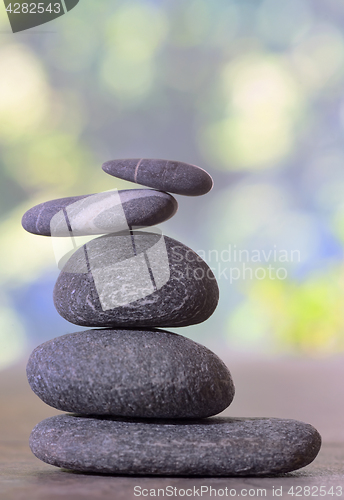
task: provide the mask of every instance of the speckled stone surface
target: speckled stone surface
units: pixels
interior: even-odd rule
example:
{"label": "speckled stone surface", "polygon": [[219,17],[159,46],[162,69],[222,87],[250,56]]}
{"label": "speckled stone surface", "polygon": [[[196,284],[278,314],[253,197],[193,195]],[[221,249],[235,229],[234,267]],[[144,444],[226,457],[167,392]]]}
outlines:
{"label": "speckled stone surface", "polygon": [[210,175],[204,170],[196,166],[182,162],[160,159],[120,159],[105,162],[102,167],[105,172],[113,176],[147,186],[164,191],[183,195],[192,196],[204,195],[212,189],[213,181]]}
{"label": "speckled stone surface", "polygon": [[108,417],[88,418],[70,415],[59,415],[40,422],[33,430],[30,437],[30,447],[36,457],[52,465],[77,471],[133,475],[196,476],[242,476],[276,474],[289,472],[305,466],[312,462],[318,453],[321,445],[320,435],[311,425],[293,420],[255,418],[257,419],[214,417],[202,420],[180,421],[125,420]]}
{"label": "speckled stone surface", "polygon": [[137,232],[136,234],[108,235],[93,240],[76,251],[65,265],[57,280],[54,290],[54,303],[59,314],[72,323],[83,326],[113,327],[170,327],[185,326],[203,322],[213,313],[218,303],[219,291],[215,277],[209,267],[195,252],[179,242],[169,237],[147,232]]}
{"label": "speckled stone surface", "polygon": [[26,212],[22,219],[22,225],[25,230],[34,234],[48,236],[77,236],[97,234],[105,234],[125,230],[129,228],[134,228],[146,227],[162,223],[172,217],[177,212],[178,204],[174,197],[167,193],[149,189],[134,189],[107,192],[89,195],[64,198],[48,201],[35,206]]}
{"label": "speckled stone surface", "polygon": [[234,387],[230,373],[224,363],[212,352],[203,346],[177,334],[159,330],[90,330],[61,336],[37,347],[30,356],[27,366],[27,375],[31,388],[45,403],[60,410],[82,414],[97,414],[134,417],[165,418],[207,417],[219,413],[231,403],[234,396]]}

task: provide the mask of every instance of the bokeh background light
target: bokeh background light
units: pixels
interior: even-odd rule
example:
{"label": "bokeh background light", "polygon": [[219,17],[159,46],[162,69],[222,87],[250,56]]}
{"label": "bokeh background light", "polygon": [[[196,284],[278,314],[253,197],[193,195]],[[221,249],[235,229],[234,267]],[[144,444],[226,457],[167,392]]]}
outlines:
{"label": "bokeh background light", "polygon": [[[286,2],[241,0],[103,0],[99,2],[82,2],[66,16],[38,29],[12,35],[3,5],[0,11],[0,370],[24,358],[35,345],[56,336],[79,330],[59,317],[52,304],[52,291],[58,272],[50,239],[27,234],[20,226],[21,215],[33,205],[54,198],[136,186],[107,176],[100,168],[105,160],[129,157],[153,157],[185,161],[204,167],[214,177],[215,186],[207,196],[190,199],[178,196],[180,208],[176,216],[160,228],[200,253],[214,270],[220,284],[220,303],[214,315],[202,325],[174,330],[214,349],[249,354],[325,357],[344,352],[344,86],[344,3],[338,0],[290,0]],[[285,279],[269,277],[269,266],[286,269]],[[252,268],[252,279],[243,278],[243,263]],[[230,267],[239,269],[240,277],[230,280]],[[234,260],[234,251],[243,251],[241,260]]]}

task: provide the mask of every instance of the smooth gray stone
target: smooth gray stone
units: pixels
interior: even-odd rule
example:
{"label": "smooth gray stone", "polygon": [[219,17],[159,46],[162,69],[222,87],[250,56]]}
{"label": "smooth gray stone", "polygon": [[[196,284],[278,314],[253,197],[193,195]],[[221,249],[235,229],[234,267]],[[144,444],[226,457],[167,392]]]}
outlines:
{"label": "smooth gray stone", "polygon": [[175,198],[167,193],[148,189],[125,190],[112,191],[95,194],[57,199],[45,202],[33,207],[25,213],[22,219],[22,227],[30,233],[47,236],[77,236],[106,234],[131,229],[146,227],[162,223],[172,217],[178,209],[178,204]]}
{"label": "smooth gray stone", "polygon": [[154,233],[138,232],[134,234],[107,235],[92,240],[74,253],[63,268],[54,287],[54,304],[59,314],[71,323],[89,327],[171,327],[186,326],[203,322],[213,313],[218,303],[219,291],[215,277],[206,263],[192,250],[174,239]]}
{"label": "smooth gray stone", "polygon": [[212,352],[205,347],[185,337],[161,330],[88,330],[62,336],[40,345],[32,352],[27,365],[27,374],[29,383],[33,391],[47,404],[60,410],[81,414],[152,418],[200,418],[214,415],[222,411],[232,402],[234,395],[234,387],[230,373],[224,363]]}
{"label": "smooth gray stone", "polygon": [[123,179],[164,191],[182,195],[193,196],[203,195],[209,192],[213,186],[213,181],[210,175],[206,171],[199,167],[183,162],[160,159],[119,159],[105,162],[101,167],[105,172],[115,177]]}
{"label": "smooth gray stone", "polygon": [[185,421],[139,420],[117,419],[109,417],[88,418],[69,415],[59,415],[40,422],[33,430],[30,437],[30,448],[37,458],[52,465],[76,471],[130,475],[191,476],[258,476],[290,472],[305,466],[312,462],[318,453],[321,445],[321,436],[311,425],[294,420],[254,418],[227,418],[213,417],[208,419]]}

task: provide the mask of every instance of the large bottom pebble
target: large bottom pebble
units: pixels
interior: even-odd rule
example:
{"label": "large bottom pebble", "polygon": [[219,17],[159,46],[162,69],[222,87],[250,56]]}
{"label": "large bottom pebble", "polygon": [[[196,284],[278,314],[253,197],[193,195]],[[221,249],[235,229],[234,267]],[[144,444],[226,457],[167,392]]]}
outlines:
{"label": "large bottom pebble", "polygon": [[196,476],[258,476],[290,472],[305,466],[312,462],[318,453],[321,445],[321,436],[311,425],[299,421],[273,418],[237,418],[213,417],[206,419],[181,421],[171,420],[157,420],[129,419],[105,417],[85,417],[73,415],[59,415],[40,422],[33,430],[30,437],[30,448],[37,458],[49,464],[74,471],[123,475]]}

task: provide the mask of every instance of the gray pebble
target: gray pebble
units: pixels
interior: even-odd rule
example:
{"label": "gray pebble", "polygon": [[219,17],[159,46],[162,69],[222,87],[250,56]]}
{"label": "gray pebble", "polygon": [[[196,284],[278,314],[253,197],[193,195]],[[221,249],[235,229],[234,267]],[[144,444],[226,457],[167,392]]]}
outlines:
{"label": "gray pebble", "polygon": [[294,420],[254,418],[228,418],[214,417],[202,420],[178,421],[127,420],[109,417],[88,418],[69,415],[60,415],[43,420],[33,429],[30,439],[30,447],[36,457],[49,464],[67,469],[86,472],[134,475],[187,476],[258,476],[290,472],[305,466],[312,462],[318,453],[321,445],[321,436],[311,425]]}
{"label": "gray pebble", "polygon": [[162,223],[172,217],[177,212],[178,204],[174,197],[164,192],[147,189],[135,189],[131,190],[114,190],[96,194],[64,198],[48,201],[35,206],[26,212],[22,219],[22,225],[25,230],[34,234],[49,236],[77,236],[106,234],[126,230],[130,228],[142,228]]}
{"label": "gray pebble", "polygon": [[159,159],[119,159],[105,162],[102,167],[105,172],[113,176],[157,189],[183,195],[192,196],[204,195],[212,189],[213,185],[213,181],[210,175],[204,170],[197,166],[182,162]]}
{"label": "gray pebble", "polygon": [[59,314],[72,323],[82,326],[115,327],[171,327],[186,326],[203,322],[213,313],[218,303],[219,291],[215,277],[209,267],[195,252],[176,240],[156,233],[138,232],[133,234],[108,235],[94,239],[76,251],[68,261],[59,276],[54,289],[54,303]]}
{"label": "gray pebble", "polygon": [[161,330],[88,330],[62,336],[38,346],[31,355],[27,365],[27,375],[32,390],[47,404],[60,410],[82,414],[107,415],[150,418],[200,418],[214,415],[222,411],[231,403],[234,396],[234,386],[229,371],[222,361],[212,352],[203,346],[179,335]]}

